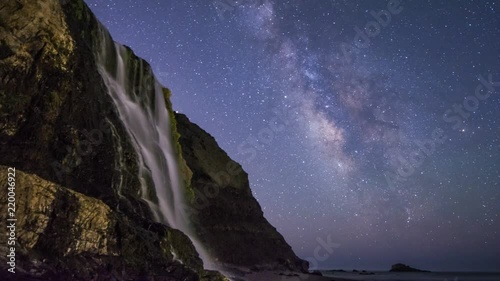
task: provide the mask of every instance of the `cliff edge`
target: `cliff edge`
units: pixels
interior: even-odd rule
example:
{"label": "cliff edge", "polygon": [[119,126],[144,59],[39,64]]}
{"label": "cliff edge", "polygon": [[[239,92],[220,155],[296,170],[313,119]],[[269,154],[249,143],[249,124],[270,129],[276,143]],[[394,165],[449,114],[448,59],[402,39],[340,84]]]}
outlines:
{"label": "cliff edge", "polygon": [[308,263],[298,258],[279,232],[264,218],[260,205],[252,195],[249,184],[247,173],[219,147],[215,139],[209,134],[192,122],[184,114],[175,114],[183,157],[192,172],[190,184],[195,194],[192,204],[191,216],[199,237],[205,245],[210,245],[209,249],[222,265],[230,266],[242,266],[257,269],[279,269],[297,271],[307,271]]}
{"label": "cliff edge", "polygon": [[[110,36],[82,0],[54,0],[28,1],[6,0],[0,6],[0,183],[7,182],[9,166],[16,169],[17,244],[16,275],[9,275],[6,270],[8,249],[5,236],[0,237],[1,280],[25,280],[32,277],[38,280],[122,280],[146,278],[150,280],[226,280],[221,274],[206,270],[190,239],[181,232],[156,221],[148,204],[141,197],[145,184],[152,193],[151,185],[139,176],[139,157],[99,72],[96,55],[103,35]],[[308,264],[298,259],[280,234],[266,221],[258,204],[251,194],[246,173],[220,149],[213,138],[182,115],[174,115],[169,99],[170,91],[163,89],[172,124],[173,141],[178,154],[179,169],[185,184],[187,201],[185,207],[200,239],[219,264],[225,267],[282,268],[301,270]],[[147,62],[137,57],[130,48],[126,48],[130,77],[129,86],[136,90],[137,95],[149,95],[155,81],[153,72]],[[0,220],[7,221],[7,205],[1,204]],[[2,203],[8,199],[2,192]]]}

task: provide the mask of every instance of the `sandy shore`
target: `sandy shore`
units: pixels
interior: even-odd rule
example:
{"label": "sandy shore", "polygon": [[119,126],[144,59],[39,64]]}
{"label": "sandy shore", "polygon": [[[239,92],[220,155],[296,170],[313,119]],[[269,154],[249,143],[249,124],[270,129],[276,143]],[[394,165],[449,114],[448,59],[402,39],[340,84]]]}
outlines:
{"label": "sandy shore", "polygon": [[[335,278],[333,277],[325,277],[308,274],[303,274],[289,273],[269,271],[265,271],[261,272],[257,272],[245,275],[242,280],[251,281],[351,281],[351,280]],[[285,275],[280,275],[280,273],[283,274]],[[292,276],[296,274],[297,276]]]}

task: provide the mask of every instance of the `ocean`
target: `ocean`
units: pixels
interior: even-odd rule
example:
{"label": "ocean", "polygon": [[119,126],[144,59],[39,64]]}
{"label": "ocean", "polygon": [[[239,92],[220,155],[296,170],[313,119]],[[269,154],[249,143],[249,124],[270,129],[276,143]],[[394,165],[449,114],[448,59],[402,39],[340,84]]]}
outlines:
{"label": "ocean", "polygon": [[415,273],[411,272],[405,273],[381,272],[373,271],[374,275],[360,275],[359,273],[345,272],[340,272],[322,271],[323,276],[349,279],[354,280],[360,280],[369,281],[373,280],[380,281],[500,281],[500,273],[456,272],[417,272]]}

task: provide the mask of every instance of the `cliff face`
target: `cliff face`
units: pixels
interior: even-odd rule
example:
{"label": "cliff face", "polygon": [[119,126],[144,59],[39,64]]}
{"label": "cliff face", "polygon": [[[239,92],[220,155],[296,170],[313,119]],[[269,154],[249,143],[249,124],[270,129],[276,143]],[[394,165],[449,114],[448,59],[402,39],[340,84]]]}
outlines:
{"label": "cliff face", "polygon": [[[16,254],[16,275],[10,275],[2,268],[2,280],[25,280],[29,277],[37,277],[41,280],[110,280],[114,278],[143,278],[150,276],[163,280],[199,280],[200,275],[211,281],[209,272],[203,272],[202,263],[188,238],[178,231],[157,223],[144,221],[143,225],[112,209],[101,200],[87,196],[43,179],[37,176],[16,170],[16,227],[17,233]],[[7,251],[6,236],[2,235],[0,241],[3,260]],[[7,166],[0,166],[0,181],[7,182]],[[7,193],[0,193],[0,201],[7,202]],[[2,204],[0,208],[2,215],[7,213],[7,205]],[[178,261],[176,257],[181,257],[184,265]]]}
{"label": "cliff face", "polygon": [[[203,270],[203,265],[190,240],[182,233],[154,221],[148,206],[140,197],[140,183],[137,170],[138,160],[97,68],[94,49],[99,39],[99,23],[82,1],[20,1],[11,0],[0,3],[0,156],[0,164],[16,168],[17,229],[17,275],[8,275],[6,269],[6,236],[0,236],[2,269],[0,279],[10,278],[24,280],[29,276],[36,276],[44,280],[88,280],[94,277],[106,281],[112,276],[119,278],[150,276],[160,280],[213,280],[222,278]],[[129,59],[136,68],[135,72],[143,76],[152,75],[148,65],[130,52]],[[1,166],[0,182],[7,183],[7,167]],[[6,221],[7,205],[1,204],[0,220]],[[2,203],[7,201],[2,191]]]}
{"label": "cliff face", "polygon": [[180,135],[180,142],[182,149],[183,157],[193,174],[190,184],[196,194],[192,204],[191,217],[200,238],[204,244],[210,245],[209,249],[213,255],[218,258],[218,262],[229,267],[237,265],[258,269],[287,269],[295,271],[302,271],[307,270],[308,264],[296,256],[281,234],[264,218],[260,205],[252,195],[249,185],[247,173],[220,148],[214,138],[198,126],[190,122],[186,115],[176,114],[176,118]]}
{"label": "cliff face", "polygon": [[[100,198],[114,207],[120,204],[142,205],[135,198],[138,193],[137,160],[130,143],[124,136],[126,135],[97,69],[93,49],[97,39],[98,23],[82,1],[22,1],[8,0],[0,5],[0,43],[0,105],[0,137],[2,162],[90,196]],[[124,196],[128,198],[119,202],[116,189],[116,181],[123,177]],[[115,162],[119,155],[118,147],[124,151],[122,159],[124,171],[115,169]],[[148,214],[139,212],[140,217]],[[141,210],[135,207],[126,209]]]}
{"label": "cliff face", "polygon": [[[0,165],[0,182],[6,183],[7,167],[16,167],[17,193],[18,242],[17,277],[42,276],[42,280],[88,280],[94,276],[99,280],[109,280],[110,276],[125,278],[132,276],[147,276],[161,280],[222,280],[221,275],[203,270],[203,265],[190,240],[181,232],[154,221],[149,205],[141,199],[141,179],[138,175],[138,157],[98,69],[95,47],[99,45],[101,27],[94,16],[81,0],[53,0],[29,1],[7,0],[0,4]],[[280,235],[263,217],[260,207],[251,194],[246,173],[221,150],[210,136],[183,116],[178,115],[172,124],[175,146],[179,154],[180,171],[185,181],[190,204],[187,208],[202,241],[221,263],[232,265],[284,267],[299,269],[301,263]],[[128,64],[132,69],[129,83],[143,95],[150,94],[144,84],[154,79],[150,66],[127,49]],[[0,242],[1,280],[13,277],[5,274],[6,242],[1,235]],[[5,221],[7,213],[5,204],[1,204],[0,220]],[[167,106],[172,116],[168,90],[164,89]],[[1,193],[1,202],[6,202],[5,193]],[[216,194],[211,193],[207,187],[216,188]]]}

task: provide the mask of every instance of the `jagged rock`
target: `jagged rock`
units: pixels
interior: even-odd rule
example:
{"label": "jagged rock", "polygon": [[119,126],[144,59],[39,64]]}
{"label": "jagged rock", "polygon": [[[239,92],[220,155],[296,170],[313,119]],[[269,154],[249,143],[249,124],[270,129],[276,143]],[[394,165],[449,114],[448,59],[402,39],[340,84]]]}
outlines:
{"label": "jagged rock", "polygon": [[[97,39],[98,22],[82,1],[61,1],[54,0],[32,1],[22,1],[8,0],[0,4],[0,34],[2,49],[10,51],[0,56],[0,92],[0,151],[2,163],[24,170],[92,197],[100,198],[112,207],[121,206],[123,211],[141,212],[135,215],[143,217],[149,216],[148,209],[138,198],[140,184],[137,177],[137,158],[121,123],[96,66],[93,48]],[[117,196],[119,180],[121,184],[123,197]],[[123,162],[119,171],[115,163],[118,158]]]}
{"label": "jagged rock", "polygon": [[[16,265],[16,278],[21,279],[35,276],[44,280],[49,280],[55,276],[60,280],[89,280],[94,277],[98,280],[108,280],[113,277],[120,279],[151,275],[151,279],[158,278],[185,278],[182,280],[198,280],[199,275],[204,275],[201,261],[188,238],[180,232],[160,224],[148,225],[149,231],[136,225],[121,214],[114,211],[102,201],[79,193],[43,179],[35,175],[25,173],[17,169],[15,173],[16,213],[16,250],[17,254]],[[0,165],[0,182],[7,183],[7,167]],[[6,222],[8,205],[2,204],[0,208],[0,219]],[[7,251],[4,247],[8,244],[3,234],[0,238],[0,244],[3,259]],[[174,259],[174,254],[182,252],[184,265]],[[13,278],[5,271],[5,262],[2,262],[2,278]],[[0,197],[1,202],[7,202],[7,192],[1,192]]]}
{"label": "jagged rock", "polygon": [[[19,214],[22,226],[18,231],[21,255],[18,260],[24,275],[16,275],[20,278],[35,277],[43,273],[45,280],[87,280],[93,275],[100,275],[105,280],[110,280],[110,274],[133,276],[195,280],[208,276],[191,242],[183,233],[154,222],[147,204],[139,199],[140,185],[137,169],[137,158],[97,68],[94,49],[99,39],[99,23],[82,0],[68,1],[49,0],[37,1],[25,1],[7,0],[0,5],[0,164],[16,168],[21,178],[18,191],[19,204],[26,206]],[[130,51],[129,58],[134,71],[142,76],[153,75],[149,66]],[[6,265],[6,248],[0,248],[2,270]],[[6,170],[2,167],[2,177]],[[4,219],[5,211],[0,216]],[[143,85],[132,85],[139,88]]]}
{"label": "jagged rock", "polygon": [[[0,6],[0,165],[15,167],[19,173],[18,201],[21,207],[19,214],[23,228],[19,231],[20,249],[20,267],[26,276],[34,277],[44,274],[44,280],[76,280],[99,276],[103,280],[109,280],[113,276],[141,276],[154,279],[164,275],[166,280],[225,280],[220,274],[203,270],[201,262],[190,240],[181,232],[155,222],[148,206],[140,197],[141,183],[138,175],[137,156],[96,65],[96,49],[101,39],[100,24],[82,0],[52,0],[30,1],[5,0]],[[181,172],[185,182],[194,226],[210,252],[219,258],[219,264],[260,268],[285,268],[295,270],[307,269],[307,264],[298,258],[280,234],[265,219],[258,203],[252,196],[246,173],[223,152],[208,134],[179,114],[178,121],[171,124]],[[154,77],[149,64],[136,56],[127,48],[127,65],[132,68],[131,75],[149,78]],[[148,95],[153,79],[130,79],[130,84],[139,94]],[[168,109],[173,118],[169,91],[164,89]],[[5,248],[0,248],[0,263],[5,266]],[[206,187],[217,188],[217,196],[209,196]],[[208,195],[207,206],[200,209],[199,201]],[[5,167],[1,167],[2,182],[5,178]],[[0,219],[4,219],[5,212],[1,212]]]}

